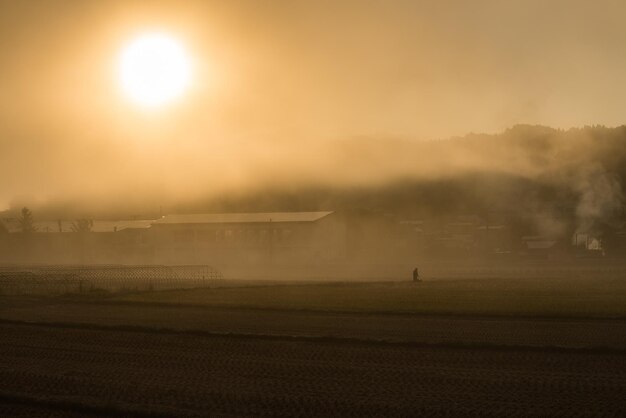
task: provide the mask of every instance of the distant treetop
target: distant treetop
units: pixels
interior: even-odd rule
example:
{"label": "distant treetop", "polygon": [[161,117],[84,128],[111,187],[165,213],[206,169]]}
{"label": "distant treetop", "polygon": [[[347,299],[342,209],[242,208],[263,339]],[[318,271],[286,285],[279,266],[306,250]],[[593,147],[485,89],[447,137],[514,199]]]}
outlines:
{"label": "distant treetop", "polygon": [[20,226],[21,231],[24,233],[31,233],[36,231],[36,227],[34,225],[34,218],[31,211],[27,207],[23,207],[21,211],[21,216],[18,221]]}

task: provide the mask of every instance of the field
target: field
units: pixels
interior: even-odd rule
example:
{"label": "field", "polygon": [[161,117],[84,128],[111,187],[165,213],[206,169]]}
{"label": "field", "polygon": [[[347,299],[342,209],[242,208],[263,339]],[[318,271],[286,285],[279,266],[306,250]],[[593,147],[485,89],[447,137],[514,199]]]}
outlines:
{"label": "field", "polygon": [[201,416],[206,415],[343,415],[347,416],[414,415],[481,415],[622,416],[626,411],[622,403],[626,381],[624,356],[615,354],[564,352],[558,354],[520,350],[473,350],[279,339],[238,338],[101,330],[4,325],[1,329],[3,340],[0,349],[3,409],[10,416],[24,404],[44,406],[55,411],[70,410],[96,414]]}
{"label": "field", "polygon": [[328,416],[626,416],[626,286],[618,279],[578,278],[545,280],[471,279],[408,283],[300,283],[223,281],[211,289],[120,294],[72,295],[57,297],[2,297],[0,305],[0,416]]}
{"label": "field", "polygon": [[189,291],[170,291],[122,295],[113,300],[134,302],[246,308],[389,313],[425,313],[473,315],[592,317],[626,317],[626,280],[619,278],[593,278],[540,278],[435,280],[418,283],[406,282],[350,283],[310,283],[301,285],[273,283],[242,287],[232,282],[231,287],[224,284],[218,289],[200,289]]}

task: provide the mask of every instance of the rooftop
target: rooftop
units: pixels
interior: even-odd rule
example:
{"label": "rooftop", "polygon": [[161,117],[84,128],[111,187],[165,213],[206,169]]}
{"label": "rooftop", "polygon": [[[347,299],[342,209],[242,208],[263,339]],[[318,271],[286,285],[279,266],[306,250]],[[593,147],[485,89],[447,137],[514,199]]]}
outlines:
{"label": "rooftop", "polygon": [[167,215],[158,220],[153,223],[154,225],[173,224],[212,224],[235,223],[262,223],[275,222],[279,223],[290,222],[314,222],[327,216],[334,212],[330,211],[318,211],[316,212],[276,212],[254,213],[224,213],[202,214],[183,214]]}

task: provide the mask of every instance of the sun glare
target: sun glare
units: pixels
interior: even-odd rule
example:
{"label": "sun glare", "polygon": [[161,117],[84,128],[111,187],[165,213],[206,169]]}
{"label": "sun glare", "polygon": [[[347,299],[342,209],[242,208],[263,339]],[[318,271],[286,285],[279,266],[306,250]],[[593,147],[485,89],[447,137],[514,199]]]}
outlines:
{"label": "sun glare", "polygon": [[119,64],[120,79],[124,93],[140,105],[151,108],[163,105],[181,96],[187,89],[191,80],[191,62],[183,46],[175,39],[165,34],[159,33],[150,33],[139,37],[130,42],[122,51]]}

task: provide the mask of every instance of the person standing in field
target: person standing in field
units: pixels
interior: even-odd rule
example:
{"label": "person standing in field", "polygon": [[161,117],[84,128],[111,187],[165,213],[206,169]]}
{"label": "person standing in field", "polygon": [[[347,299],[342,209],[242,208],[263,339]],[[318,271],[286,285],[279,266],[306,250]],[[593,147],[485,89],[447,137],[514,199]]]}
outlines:
{"label": "person standing in field", "polygon": [[416,282],[420,281],[419,276],[418,269],[416,266],[415,269],[413,271],[413,281]]}

